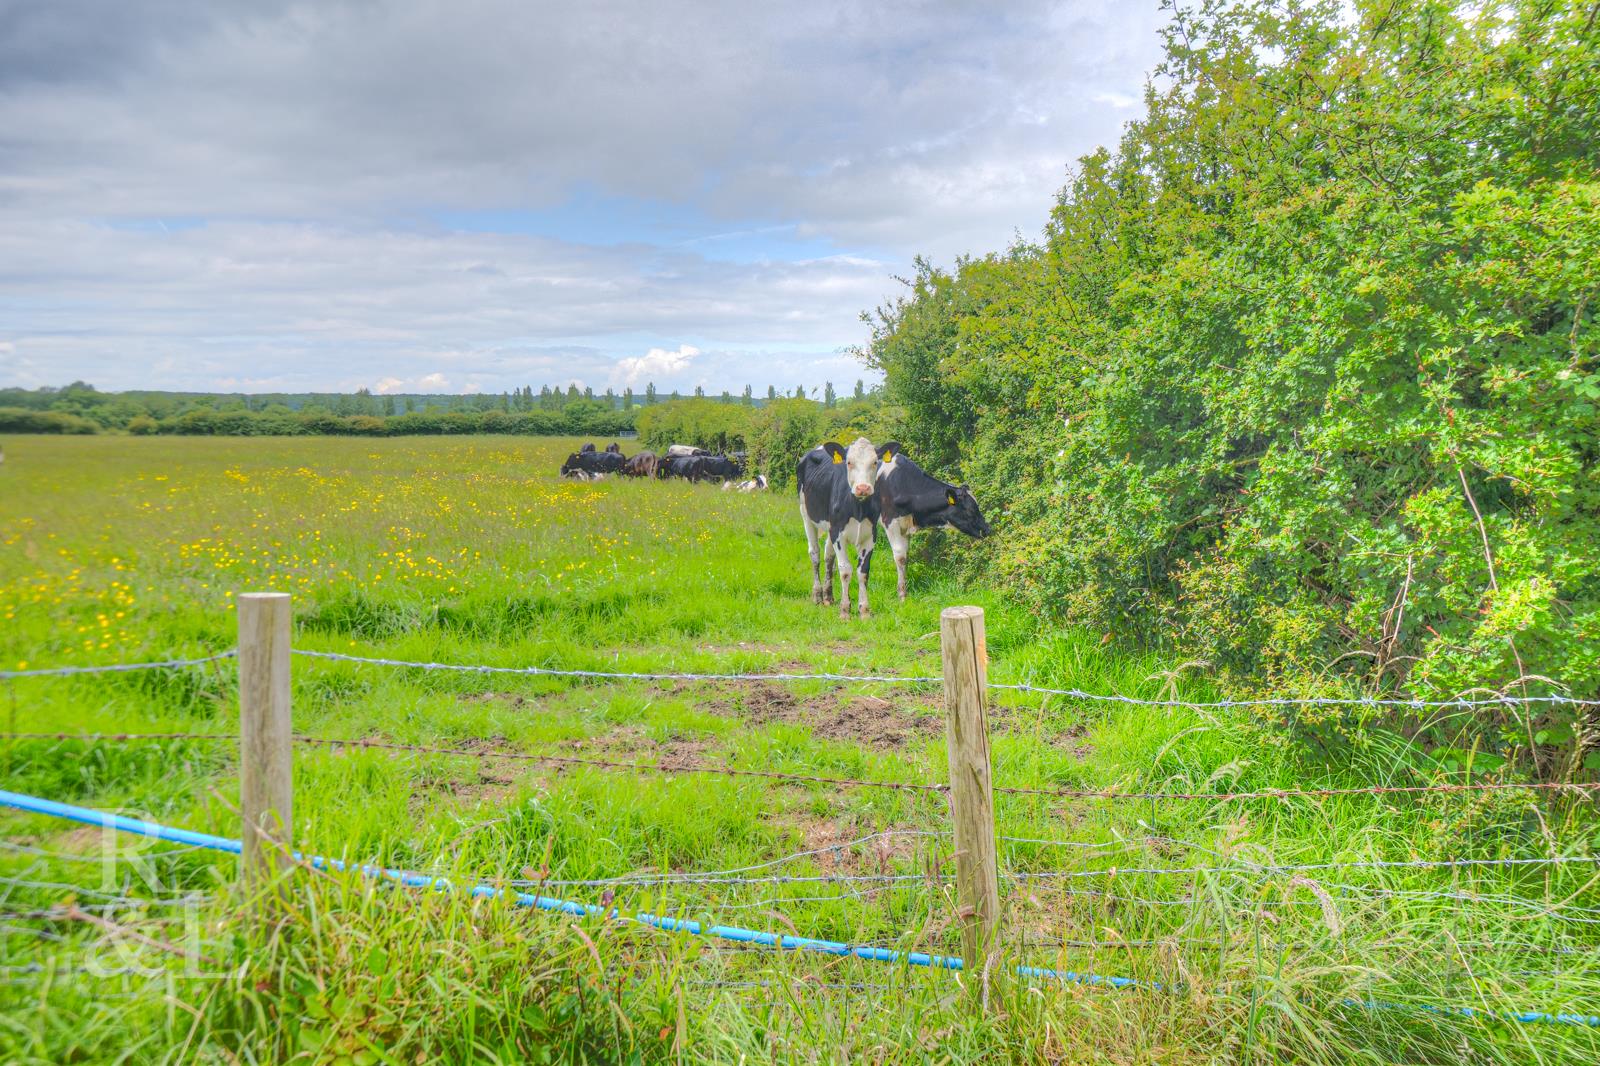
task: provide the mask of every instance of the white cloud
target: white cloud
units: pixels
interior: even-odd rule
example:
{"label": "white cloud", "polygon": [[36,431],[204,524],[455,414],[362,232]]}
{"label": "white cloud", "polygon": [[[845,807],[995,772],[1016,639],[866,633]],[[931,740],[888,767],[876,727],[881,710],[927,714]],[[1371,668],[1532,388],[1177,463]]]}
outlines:
{"label": "white cloud", "polygon": [[385,395],[400,392],[405,384],[401,379],[391,377],[385,377],[377,382],[373,390],[376,394]]}
{"label": "white cloud", "polygon": [[1104,104],[1116,109],[1125,110],[1133,108],[1139,104],[1139,99],[1124,93],[1105,91],[1101,91],[1091,96],[1092,102]]}
{"label": "white cloud", "polygon": [[449,388],[448,383],[444,375],[440,373],[432,373],[417,379],[416,383],[419,390],[444,392]]}
{"label": "white cloud", "polygon": [[700,349],[684,343],[674,350],[652,348],[642,357],[621,359],[617,363],[611,379],[618,384],[628,386],[643,384],[655,379],[671,379],[687,368],[694,359],[701,354]]}
{"label": "white cloud", "polygon": [[462,390],[463,394],[471,395],[483,392],[481,384],[473,382],[465,385]]}
{"label": "white cloud", "polygon": [[[513,0],[199,4],[186,0],[109,7],[65,0],[11,0],[0,36],[0,292],[10,349],[0,348],[0,375],[42,385],[82,377],[103,387],[190,386],[250,367],[286,387],[311,388],[443,375],[491,390],[568,379],[621,380],[659,338],[690,339],[710,356],[691,365],[708,389],[765,381],[839,373],[829,353],[863,338],[857,314],[893,295],[914,254],[983,253],[1040,230],[1071,161],[1118,135],[1159,52],[1158,0],[1021,0],[1009,5],[816,3],[804,6],[599,0],[535,18]],[[656,383],[692,367],[664,363]]]}

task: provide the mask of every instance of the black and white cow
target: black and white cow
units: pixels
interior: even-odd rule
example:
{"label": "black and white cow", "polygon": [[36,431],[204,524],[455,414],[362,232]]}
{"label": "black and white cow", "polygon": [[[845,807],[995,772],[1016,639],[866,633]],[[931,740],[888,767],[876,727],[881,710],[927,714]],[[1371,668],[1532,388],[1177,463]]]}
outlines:
{"label": "black and white cow", "polygon": [[673,459],[709,455],[707,450],[694,446],[682,444],[673,444],[668,446],[663,454],[665,458]]}
{"label": "black and white cow", "polygon": [[[868,580],[880,508],[874,490],[880,466],[880,451],[865,437],[857,439],[848,449],[833,441],[806,452],[797,465],[799,501],[813,572],[813,602],[831,604],[835,563],[840,577],[840,618],[849,618],[849,584],[850,564],[847,545],[856,548],[860,616],[869,617]],[[819,542],[826,535],[826,582],[820,567]]]}
{"label": "black and white cow", "polygon": [[662,458],[660,465],[661,476],[665,478],[678,477],[697,483],[706,476],[704,468],[707,457],[697,455]]}
{"label": "black and white cow", "polygon": [[591,451],[572,452],[560,468],[560,475],[565,477],[576,471],[587,473],[618,473],[624,465],[627,459],[618,453]]}
{"label": "black and white cow", "polygon": [[744,467],[737,461],[721,455],[703,456],[702,468],[702,477],[723,479],[734,478],[742,478],[745,473]]}
{"label": "black and white cow", "polygon": [[875,487],[875,497],[896,565],[899,599],[905,600],[907,592],[907,556],[911,535],[919,530],[949,526],[975,538],[985,538],[993,531],[982,515],[973,494],[967,487],[950,484],[930,476],[906,456],[897,442],[889,442],[879,450],[882,460]]}

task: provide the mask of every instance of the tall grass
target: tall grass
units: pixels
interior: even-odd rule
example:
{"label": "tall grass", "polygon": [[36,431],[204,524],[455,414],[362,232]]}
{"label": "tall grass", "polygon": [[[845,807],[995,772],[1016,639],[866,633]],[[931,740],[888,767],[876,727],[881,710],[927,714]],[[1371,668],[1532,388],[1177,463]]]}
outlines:
{"label": "tall grass", "polygon": [[[1589,864],[1264,870],[1298,864],[1587,855],[1595,824],[1588,800],[1498,793],[1276,800],[1115,801],[1000,795],[1008,964],[966,975],[814,954],[751,950],[608,919],[578,920],[340,875],[300,872],[279,924],[245,922],[231,858],[101,835],[40,817],[0,815],[0,1055],[7,1061],[737,1061],[1590,1062],[1600,1051],[1593,1029],[1519,1024],[1456,1009],[1600,1013],[1600,899]],[[992,678],[1150,697],[1214,695],[1199,667],[1107,651],[1098,634],[1041,631],[1031,617],[914,561],[910,601],[895,601],[891,567],[876,568],[872,620],[843,622],[813,605],[792,501],[678,484],[563,484],[552,475],[572,442],[525,440],[18,440],[8,441],[0,513],[0,664],[44,666],[210,651],[232,644],[231,596],[264,587],[295,593],[298,646],[418,660],[636,670],[937,672],[937,610],[958,600],[987,607]],[[920,951],[955,949],[947,817],[939,795],[697,774],[635,773],[481,758],[306,747],[296,752],[296,840],[306,850],[650,912]],[[936,691],[865,686],[609,683],[416,671],[296,659],[295,729],[309,735],[906,782],[944,778]],[[1005,694],[994,707],[995,780],[1006,786],[1197,792],[1418,779],[1400,751],[1377,742],[1328,762],[1246,715]],[[235,836],[236,753],[229,743],[8,740],[3,787]],[[14,682],[0,689],[8,732],[228,732],[236,727],[231,666]],[[731,877],[920,876],[896,882],[643,883],[666,872],[721,872]],[[1015,963],[1138,979],[1138,989],[1006,978]],[[636,882],[605,887],[549,883],[622,877]]]}

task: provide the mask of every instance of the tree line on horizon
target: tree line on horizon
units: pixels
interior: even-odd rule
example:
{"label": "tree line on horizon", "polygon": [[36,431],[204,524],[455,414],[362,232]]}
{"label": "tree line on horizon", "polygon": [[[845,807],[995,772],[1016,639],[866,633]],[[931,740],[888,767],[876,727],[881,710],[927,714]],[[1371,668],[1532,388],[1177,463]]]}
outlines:
{"label": "tree line on horizon", "polygon": [[[536,394],[531,385],[497,394],[375,394],[364,388],[352,393],[210,393],[145,390],[105,392],[78,380],[64,387],[0,388],[0,432],[74,434],[110,432],[138,435],[399,435],[451,433],[612,434],[632,432],[639,410],[686,399],[678,389],[664,394],[652,381],[638,394],[630,387],[596,394],[592,388],[542,386]],[[803,385],[786,394],[770,385],[761,397],[748,384],[738,396],[725,390],[713,398],[696,386],[693,399],[757,409],[787,399],[811,401]],[[815,402],[828,409],[842,401],[829,381]],[[864,380],[856,380],[852,397],[859,402],[870,394]]]}

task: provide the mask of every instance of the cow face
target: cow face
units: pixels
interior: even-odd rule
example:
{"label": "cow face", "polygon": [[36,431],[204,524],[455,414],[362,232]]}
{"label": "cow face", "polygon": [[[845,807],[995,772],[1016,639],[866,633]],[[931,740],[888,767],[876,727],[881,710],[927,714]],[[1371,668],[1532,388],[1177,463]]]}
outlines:
{"label": "cow face", "polygon": [[843,459],[846,469],[847,483],[857,499],[866,499],[873,494],[880,465],[878,451],[868,438],[862,437],[856,440],[845,453]]}
{"label": "cow face", "polygon": [[964,485],[949,489],[946,501],[949,508],[946,515],[947,520],[951,526],[968,535],[977,538],[984,538],[992,533],[992,528],[982,516],[974,496],[966,486]]}

